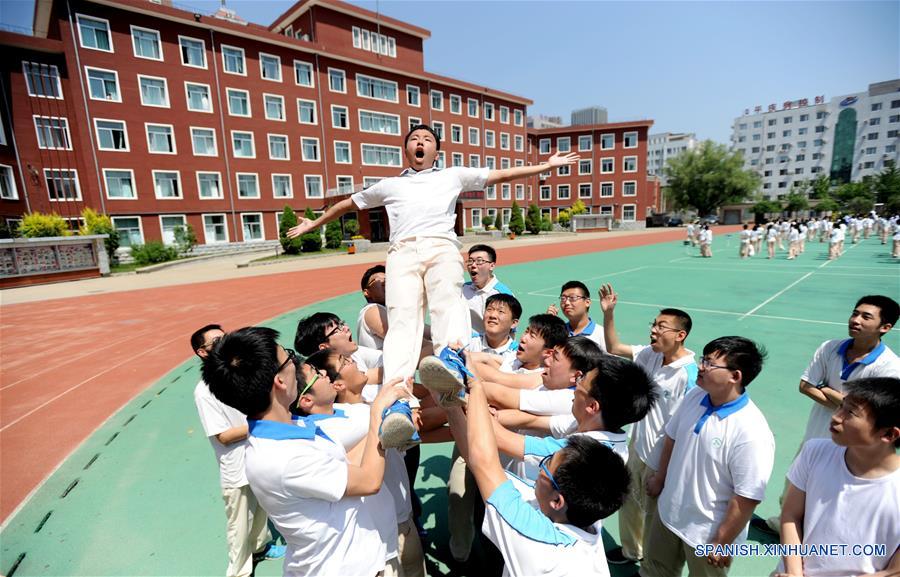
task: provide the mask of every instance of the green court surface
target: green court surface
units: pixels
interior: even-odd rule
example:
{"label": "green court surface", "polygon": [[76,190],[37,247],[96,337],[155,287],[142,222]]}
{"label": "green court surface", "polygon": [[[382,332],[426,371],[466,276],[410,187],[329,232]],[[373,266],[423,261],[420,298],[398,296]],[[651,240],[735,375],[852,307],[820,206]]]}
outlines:
{"label": "green court surface", "polygon": [[[501,267],[495,272],[521,299],[526,316],[543,312],[558,295],[563,281],[581,279],[595,292],[600,283],[611,282],[620,296],[616,323],[625,342],[647,343],[650,322],[660,307],[671,306],[689,311],[695,323],[687,345],[699,353],[707,341],[722,335],[743,335],[766,345],[770,355],[762,373],[748,388],[751,396],[766,416],[777,442],[776,462],[766,499],[756,512],[763,517],[776,514],[784,475],[799,445],[811,402],[797,392],[799,377],[817,346],[826,339],[846,337],[846,321],[857,297],[868,293],[900,296],[900,265],[875,238],[848,247],[844,256],[833,263],[825,260],[826,244],[810,243],[799,260],[787,261],[782,251],[774,261],[759,257],[742,261],[737,256],[736,235],[719,235],[714,242],[714,259],[704,259],[677,242]],[[198,420],[191,393],[199,378],[198,360],[189,360],[176,368],[105,423],[47,481],[1,532],[0,574],[27,575],[219,575],[225,570],[224,512],[213,453]],[[424,446],[417,489],[424,505],[423,520],[430,532],[427,548],[431,575],[485,575],[487,562],[478,547],[467,565],[447,567],[446,489],[450,444]],[[290,346],[297,319],[315,311],[333,311],[354,324],[363,298],[356,292],[287,313],[265,324],[281,331],[283,344]],[[731,574],[745,576],[766,575],[774,568],[777,558],[736,558]],[[257,575],[280,575],[281,561],[267,561],[258,566]],[[609,545],[618,537],[616,516],[604,521]],[[893,330],[885,340],[892,349],[900,351],[900,332]],[[611,567],[615,577],[631,574],[635,567]]]}

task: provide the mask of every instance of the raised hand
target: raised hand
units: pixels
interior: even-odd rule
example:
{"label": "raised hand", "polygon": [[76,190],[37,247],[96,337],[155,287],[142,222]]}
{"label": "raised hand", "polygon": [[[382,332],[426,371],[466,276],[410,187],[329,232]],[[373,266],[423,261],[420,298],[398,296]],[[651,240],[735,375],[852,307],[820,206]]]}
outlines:
{"label": "raised hand", "polygon": [[298,225],[291,228],[285,233],[288,238],[295,238],[307,233],[314,228],[312,220],[305,218],[301,218]]}
{"label": "raised hand", "polygon": [[580,160],[580,156],[573,152],[562,154],[558,152],[548,159],[548,164],[552,167],[557,167],[567,165],[572,165]]}
{"label": "raised hand", "polygon": [[610,284],[606,284],[600,286],[598,293],[600,300],[600,304],[602,312],[612,311],[617,303],[617,295]]}
{"label": "raised hand", "polygon": [[411,397],[412,377],[406,379],[400,378],[396,378],[382,385],[381,389],[376,397],[373,401],[372,406],[376,414],[380,415],[397,400]]}
{"label": "raised hand", "polygon": [[559,310],[556,304],[552,303],[548,306],[546,313],[549,314],[556,316],[558,315]]}

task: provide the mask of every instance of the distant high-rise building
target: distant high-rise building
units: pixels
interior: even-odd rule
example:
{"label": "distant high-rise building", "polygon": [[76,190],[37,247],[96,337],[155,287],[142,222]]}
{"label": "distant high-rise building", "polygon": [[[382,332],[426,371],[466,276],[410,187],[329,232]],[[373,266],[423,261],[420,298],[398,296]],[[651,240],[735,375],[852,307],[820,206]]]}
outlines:
{"label": "distant high-rise building", "polygon": [[609,121],[606,107],[593,106],[572,111],[571,116],[571,125],[575,126],[588,125],[605,124]]}
{"label": "distant high-rise building", "polygon": [[527,116],[527,127],[536,129],[549,128],[555,128],[563,126],[562,118],[559,116],[533,115],[535,116]]}
{"label": "distant high-rise building", "polygon": [[675,157],[688,150],[692,150],[698,146],[699,142],[694,133],[671,133],[667,132],[648,135],[648,148],[647,170],[649,175],[660,177],[660,184],[666,186],[666,178],[663,170],[668,160]]}

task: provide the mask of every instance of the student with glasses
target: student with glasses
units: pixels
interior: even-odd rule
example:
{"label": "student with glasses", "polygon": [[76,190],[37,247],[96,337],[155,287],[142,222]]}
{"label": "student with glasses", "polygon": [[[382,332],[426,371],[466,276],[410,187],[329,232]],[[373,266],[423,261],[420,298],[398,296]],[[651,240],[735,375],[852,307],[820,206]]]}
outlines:
{"label": "student with glasses", "polygon": [[555,315],[561,311],[567,320],[566,325],[570,337],[577,336],[584,336],[595,342],[604,353],[606,349],[603,327],[596,324],[589,314],[591,304],[590,293],[586,285],[579,281],[573,280],[565,283],[561,288],[558,308],[556,304],[549,305],[547,313]]}
{"label": "student with glasses", "polygon": [[462,291],[469,308],[473,334],[480,335],[484,333],[484,315],[487,299],[497,293],[513,295],[512,291],[503,283],[498,280],[493,272],[497,261],[496,252],[490,245],[478,244],[470,247],[465,264],[471,280],[463,284]]}

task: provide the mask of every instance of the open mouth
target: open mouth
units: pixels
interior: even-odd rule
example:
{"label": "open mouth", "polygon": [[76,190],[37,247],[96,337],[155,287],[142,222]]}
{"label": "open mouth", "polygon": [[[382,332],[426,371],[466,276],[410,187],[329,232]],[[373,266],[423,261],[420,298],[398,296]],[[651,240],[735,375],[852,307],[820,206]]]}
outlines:
{"label": "open mouth", "polygon": [[415,158],[419,159],[423,159],[425,155],[424,149],[418,148],[415,152]]}

